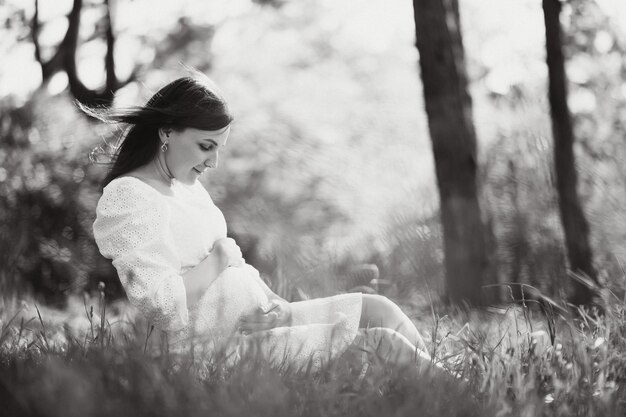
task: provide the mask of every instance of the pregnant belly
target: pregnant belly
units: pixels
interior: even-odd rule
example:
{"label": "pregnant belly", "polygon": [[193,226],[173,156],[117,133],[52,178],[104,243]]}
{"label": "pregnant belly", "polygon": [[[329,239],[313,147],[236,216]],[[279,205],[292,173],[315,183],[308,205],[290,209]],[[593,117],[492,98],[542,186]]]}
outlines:
{"label": "pregnant belly", "polygon": [[259,282],[258,273],[255,269],[249,266],[242,267],[229,267],[210,285],[199,301],[195,309],[195,323],[194,328],[197,336],[204,336],[216,339],[226,338],[238,330],[240,317],[252,313],[257,307],[267,303],[268,299]]}

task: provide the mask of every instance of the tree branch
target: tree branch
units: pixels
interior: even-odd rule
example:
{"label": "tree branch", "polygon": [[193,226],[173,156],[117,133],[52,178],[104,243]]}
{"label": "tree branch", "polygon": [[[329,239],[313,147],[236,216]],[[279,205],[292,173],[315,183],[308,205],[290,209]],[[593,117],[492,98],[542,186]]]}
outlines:
{"label": "tree branch", "polygon": [[112,27],[111,10],[110,0],[105,0],[104,2],[106,9],[105,14],[106,32],[105,32],[107,48],[105,58],[106,82],[105,91],[115,92],[118,88],[118,81],[115,72],[114,50],[115,40]]}
{"label": "tree branch", "polygon": [[35,0],[35,10],[31,24],[32,40],[35,47],[35,57],[42,70],[42,77],[44,82],[48,80],[58,71],[63,71],[67,74],[70,93],[79,101],[88,105],[109,105],[113,102],[114,93],[127,84],[136,80],[137,76],[137,68],[134,69],[127,79],[119,81],[116,75],[114,55],[115,49],[115,37],[112,25],[112,6],[110,0],[105,0],[104,35],[107,49],[104,60],[106,75],[105,85],[102,91],[93,90],[86,87],[79,77],[76,60],[76,56],[79,40],[79,33],[81,12],[83,8],[83,0],[73,0],[73,6],[67,17],[68,21],[68,27],[64,37],[51,59],[45,62],[42,57],[39,39],[40,24],[39,19],[39,1]]}
{"label": "tree branch", "polygon": [[31,24],[31,31],[32,39],[35,49],[35,57],[38,62],[43,65],[41,56],[40,45],[38,40],[39,30],[40,29],[39,22],[39,4],[38,0],[35,0],[34,8],[35,7],[34,13]]}

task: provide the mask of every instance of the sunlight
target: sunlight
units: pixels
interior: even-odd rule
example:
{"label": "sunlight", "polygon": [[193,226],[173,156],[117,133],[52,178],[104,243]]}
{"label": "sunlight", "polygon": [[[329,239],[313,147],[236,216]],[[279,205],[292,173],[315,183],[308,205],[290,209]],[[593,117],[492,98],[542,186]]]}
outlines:
{"label": "sunlight", "polygon": [[99,41],[91,41],[82,45],[82,47],[78,49],[77,56],[77,64],[79,76],[87,88],[94,89],[101,88],[105,80],[105,68],[103,64],[103,60],[106,52],[106,45]]}
{"label": "sunlight", "polygon": [[[457,416],[626,415],[625,369],[626,255],[626,112],[626,0],[458,0],[459,16],[440,7],[430,15],[419,1],[360,0],[0,0],[0,214],[0,404],[7,415],[230,415],[359,417],[372,414]],[[373,329],[387,342],[387,354],[366,343]],[[34,4],[40,4],[40,47],[35,55]],[[566,61],[548,59],[547,52],[564,51]],[[81,21],[66,18],[75,5]],[[106,40],[112,28],[115,51]]]}
{"label": "sunlight", "polygon": [[48,83],[47,89],[49,94],[54,95],[62,93],[68,86],[68,78],[66,72],[59,72],[52,76]]}
{"label": "sunlight", "polygon": [[33,91],[42,83],[41,67],[31,58],[34,56],[34,46],[30,44],[20,44],[12,48],[7,61],[12,65],[3,65],[0,71],[0,96],[14,96],[18,102],[23,102],[29,95]]}
{"label": "sunlight", "polygon": [[[528,63],[529,54],[535,59],[542,59],[543,32],[539,0],[512,1],[504,0],[483,8],[481,0],[463,0],[461,6],[463,20],[467,20],[466,14],[479,7],[482,15],[480,28],[464,27],[466,47],[471,55],[471,50],[478,50],[484,64],[494,68],[504,62],[509,67],[518,64],[523,72],[522,62]],[[409,2],[387,2],[380,0],[364,0],[356,10],[351,0],[324,0],[323,5],[327,17],[320,24],[334,27],[341,35],[339,42],[348,42],[345,46],[375,53],[396,48],[404,54],[413,57],[415,53],[411,39],[413,35],[412,8]],[[250,0],[176,1],[162,1],[137,0],[115,2],[114,24],[116,31],[136,36],[150,32],[153,36],[162,36],[175,21],[174,16],[186,16],[198,23],[213,24],[239,18],[253,11],[256,6]],[[44,23],[40,36],[41,45],[52,49],[61,39],[68,25],[63,16],[71,9],[72,0],[40,1],[40,20]],[[103,80],[101,65],[102,48],[87,44],[80,53],[79,68],[89,86],[98,86]],[[122,75],[128,75],[137,56],[141,62],[149,62],[154,55],[121,35],[116,54],[116,62]],[[0,91],[24,96],[36,86],[40,77],[35,71],[19,71],[24,82],[0,81]],[[619,0],[597,0],[598,4],[615,24],[615,28],[622,31],[626,24],[626,2]],[[12,48],[5,55],[9,61],[22,68],[32,66],[32,56],[20,48]],[[512,71],[510,80],[504,79],[505,69],[494,74],[491,84],[500,92],[518,80],[520,71]],[[594,44],[599,52],[608,51],[614,41],[607,32],[600,31]],[[494,30],[499,25],[497,35],[485,43],[476,44],[473,34],[476,30]],[[92,27],[100,14],[96,9],[84,10],[83,27]],[[34,3],[17,0],[7,0],[8,5],[25,9],[27,16],[33,15]],[[220,54],[226,54],[236,39],[232,37],[226,41],[220,34],[221,43],[217,42],[216,47]],[[0,71],[0,79],[13,80],[10,67],[5,66]],[[295,2],[287,2],[287,15],[296,11]],[[407,39],[406,45],[398,44],[397,39]]]}
{"label": "sunlight", "polygon": [[605,54],[609,52],[613,46],[615,42],[615,40],[610,33],[604,30],[600,30],[596,35],[594,42],[594,46],[599,54]]}
{"label": "sunlight", "polygon": [[354,3],[349,0],[336,1],[326,0],[324,6],[331,19],[335,21],[343,37],[350,41],[354,47],[375,53],[379,53],[400,46],[397,42],[398,39],[409,39],[414,37],[412,9],[410,2],[403,2],[379,0],[371,0],[360,4],[358,8],[354,8]]}
{"label": "sunlight", "polygon": [[622,0],[595,0],[598,5],[609,18],[613,23],[613,28],[617,30],[623,34],[626,34],[626,3]]}
{"label": "sunlight", "polygon": [[595,94],[591,90],[584,88],[579,88],[571,92],[568,98],[568,104],[572,112],[577,113],[592,113],[596,108],[596,104],[597,102]]}
{"label": "sunlight", "polygon": [[40,44],[44,49],[43,53],[45,58],[49,58],[50,53],[46,53],[45,48],[53,48],[57,46],[59,42],[61,42],[67,30],[68,24],[68,20],[62,15],[60,14],[46,21],[41,19],[42,22],[47,22],[41,26],[39,37]]}

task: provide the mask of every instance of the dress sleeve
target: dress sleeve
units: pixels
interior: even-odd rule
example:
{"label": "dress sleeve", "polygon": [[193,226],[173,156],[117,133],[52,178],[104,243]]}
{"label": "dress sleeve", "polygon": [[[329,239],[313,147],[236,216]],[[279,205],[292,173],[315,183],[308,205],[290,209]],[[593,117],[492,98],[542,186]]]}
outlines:
{"label": "dress sleeve", "polygon": [[148,185],[135,184],[133,180],[118,179],[111,182],[104,190],[96,208],[96,219],[93,225],[94,237],[101,253],[105,257],[111,259],[130,302],[157,327],[169,331],[176,331],[186,327],[189,319],[184,282],[180,274],[181,268],[180,258],[174,243],[169,226],[170,218],[170,207],[156,191],[147,189]]}

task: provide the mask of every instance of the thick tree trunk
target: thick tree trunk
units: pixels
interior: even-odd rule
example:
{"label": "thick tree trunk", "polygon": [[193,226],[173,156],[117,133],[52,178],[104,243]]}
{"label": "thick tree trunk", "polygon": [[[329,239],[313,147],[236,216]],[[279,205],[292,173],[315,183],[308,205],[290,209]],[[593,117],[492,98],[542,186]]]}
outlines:
{"label": "thick tree trunk", "polygon": [[472,305],[482,305],[481,286],[483,277],[487,272],[487,259],[484,228],[477,193],[476,137],[472,117],[472,105],[468,90],[457,0],[413,0],[416,31],[416,45],[419,52],[425,102],[434,154],[440,201],[440,209],[443,228],[446,276],[446,290],[449,300],[455,303],[466,302]]}
{"label": "thick tree trunk", "polygon": [[[554,159],[559,206],[570,268],[574,274],[586,276],[595,282],[596,278],[591,247],[589,241],[589,228],[577,194],[577,176],[573,146],[574,138],[571,118],[567,103],[567,90],[564,58],[562,50],[561,29],[559,17],[561,5],[559,0],[543,0],[543,6],[546,35],[547,63],[549,72],[549,99],[551,111],[554,146]],[[574,279],[573,284],[574,291],[570,301],[578,305],[591,303],[593,294],[590,288]]]}

